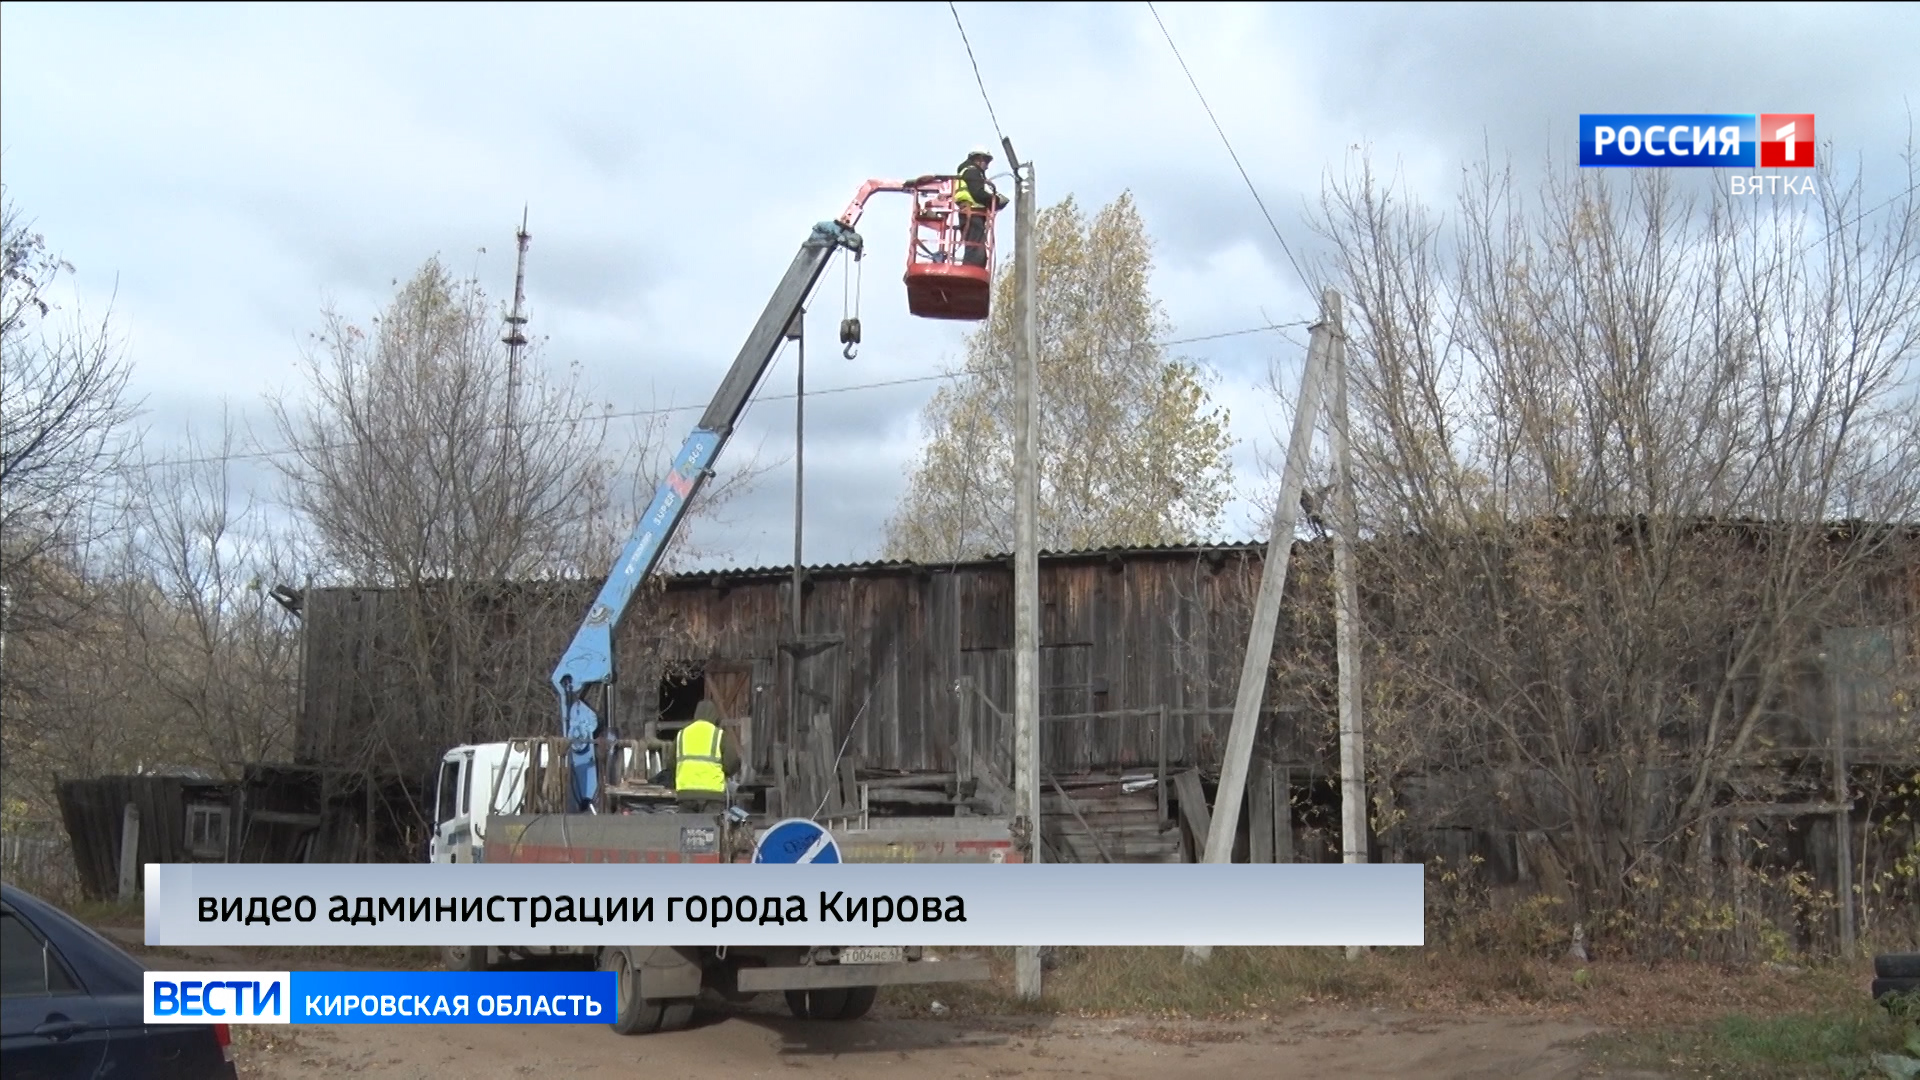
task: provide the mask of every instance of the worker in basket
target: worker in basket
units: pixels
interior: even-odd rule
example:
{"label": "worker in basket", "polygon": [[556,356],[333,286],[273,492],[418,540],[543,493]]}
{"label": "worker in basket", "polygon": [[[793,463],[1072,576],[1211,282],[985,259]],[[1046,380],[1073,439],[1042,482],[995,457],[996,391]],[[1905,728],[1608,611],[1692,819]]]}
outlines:
{"label": "worker in basket", "polygon": [[975,147],[960,167],[954,197],[960,210],[964,248],[962,260],[966,265],[987,266],[987,245],[990,215],[986,209],[989,205],[996,211],[1007,206],[1008,198],[999,194],[987,176],[987,169],[993,160],[993,154],[984,147]]}
{"label": "worker in basket", "polygon": [[714,814],[726,811],[728,803],[727,782],[739,775],[741,762],[734,738],[724,728],[719,709],[711,700],[702,700],[696,708],[694,719],[679,731],[675,739],[668,770],[672,777],[678,808],[685,813]]}

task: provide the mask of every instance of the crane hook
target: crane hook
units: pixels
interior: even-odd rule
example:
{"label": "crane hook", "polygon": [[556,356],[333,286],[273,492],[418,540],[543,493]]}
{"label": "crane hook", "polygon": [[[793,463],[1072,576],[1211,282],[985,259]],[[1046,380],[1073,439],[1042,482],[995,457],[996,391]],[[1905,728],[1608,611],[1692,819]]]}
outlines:
{"label": "crane hook", "polygon": [[856,250],[852,253],[851,268],[843,262],[843,318],[840,325],[839,340],[844,345],[843,358],[853,360],[856,356],[856,347],[861,341],[861,323],[858,316],[861,287],[864,275],[860,273],[862,251]]}

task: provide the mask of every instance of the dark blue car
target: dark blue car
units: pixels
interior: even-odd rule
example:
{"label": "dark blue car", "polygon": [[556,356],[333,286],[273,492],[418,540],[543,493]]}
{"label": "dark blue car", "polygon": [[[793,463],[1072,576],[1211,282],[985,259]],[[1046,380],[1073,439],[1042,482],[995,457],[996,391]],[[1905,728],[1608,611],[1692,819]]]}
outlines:
{"label": "dark blue car", "polygon": [[0,1057],[8,1080],[237,1080],[229,1055],[229,1031],[225,1025],[145,1025],[142,999],[144,965],[69,914],[11,886],[0,884]]}

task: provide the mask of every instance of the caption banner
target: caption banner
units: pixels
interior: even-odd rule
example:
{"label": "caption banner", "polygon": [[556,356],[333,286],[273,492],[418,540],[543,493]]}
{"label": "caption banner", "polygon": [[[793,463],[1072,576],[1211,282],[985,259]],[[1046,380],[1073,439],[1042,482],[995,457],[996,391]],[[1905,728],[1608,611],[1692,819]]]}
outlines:
{"label": "caption banner", "polygon": [[1420,864],[1102,864],[1001,866],[958,864],[551,864],[537,868],[500,864],[151,864],[147,867],[146,940],[150,946],[517,946],[664,945],[668,946],[841,945],[1012,946],[1024,945],[1420,946],[1424,939],[1424,880]]}
{"label": "caption banner", "polygon": [[617,981],[613,972],[146,972],[143,978],[146,1024],[323,1024],[592,1023],[611,1023],[617,1007]]}

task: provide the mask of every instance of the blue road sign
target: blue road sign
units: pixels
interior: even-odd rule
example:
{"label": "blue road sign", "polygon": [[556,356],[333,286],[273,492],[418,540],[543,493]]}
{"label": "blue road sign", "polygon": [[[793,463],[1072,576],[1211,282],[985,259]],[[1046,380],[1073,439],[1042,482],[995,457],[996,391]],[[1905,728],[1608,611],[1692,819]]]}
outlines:
{"label": "blue road sign", "polygon": [[841,859],[837,844],[828,830],[815,822],[805,819],[786,819],[769,828],[761,837],[756,845],[753,862],[780,864],[819,863],[839,863]]}

